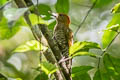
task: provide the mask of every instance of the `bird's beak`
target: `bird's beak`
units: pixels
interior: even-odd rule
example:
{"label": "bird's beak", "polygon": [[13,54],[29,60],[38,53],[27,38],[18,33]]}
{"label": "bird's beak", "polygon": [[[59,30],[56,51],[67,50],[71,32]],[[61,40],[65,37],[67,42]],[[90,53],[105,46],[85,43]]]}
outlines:
{"label": "bird's beak", "polygon": [[50,11],[48,11],[53,17],[57,18],[58,16],[58,14],[56,13],[54,13]]}

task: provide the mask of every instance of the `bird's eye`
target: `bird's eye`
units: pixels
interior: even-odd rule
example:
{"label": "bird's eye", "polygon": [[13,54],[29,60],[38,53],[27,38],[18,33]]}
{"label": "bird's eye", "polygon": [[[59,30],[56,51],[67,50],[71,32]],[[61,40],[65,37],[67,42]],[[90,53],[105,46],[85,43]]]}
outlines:
{"label": "bird's eye", "polygon": [[59,15],[62,16],[62,14]]}

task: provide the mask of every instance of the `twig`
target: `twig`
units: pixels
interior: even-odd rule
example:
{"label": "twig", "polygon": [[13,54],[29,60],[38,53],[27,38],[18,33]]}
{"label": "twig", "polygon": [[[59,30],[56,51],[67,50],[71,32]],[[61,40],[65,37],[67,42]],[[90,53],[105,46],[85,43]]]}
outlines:
{"label": "twig", "polygon": [[81,22],[76,31],[74,34],[75,37],[77,33],[86,20],[89,14],[95,6],[98,0],[96,0],[88,11],[82,22]]}
{"label": "twig", "polygon": [[65,58],[62,59],[58,62],[59,64],[63,62],[65,62],[71,59],[72,58],[66,58],[64,59]]}
{"label": "twig", "polygon": [[72,3],[77,5],[80,6],[86,7],[90,7],[92,6],[82,4],[76,3]]}
{"label": "twig", "polygon": [[[103,51],[101,55],[102,57],[105,53],[109,48],[114,41],[120,33],[120,32],[117,32],[116,36],[114,38],[109,44]],[[100,63],[101,58],[98,58],[98,64],[97,68],[99,69]]]}

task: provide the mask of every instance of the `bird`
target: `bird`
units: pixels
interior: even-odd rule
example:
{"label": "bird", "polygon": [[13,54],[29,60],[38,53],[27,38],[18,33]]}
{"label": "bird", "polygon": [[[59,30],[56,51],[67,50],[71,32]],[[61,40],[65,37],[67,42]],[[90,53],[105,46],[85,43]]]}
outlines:
{"label": "bird", "polygon": [[[70,17],[67,15],[63,13],[52,13],[52,14],[56,19],[56,24],[54,28],[53,35],[53,37],[56,41],[60,50],[61,50],[62,54],[62,55],[66,58],[64,59],[69,58],[69,49],[73,44],[73,33],[69,26],[70,24]],[[70,70],[72,62],[71,60],[67,61],[66,60],[66,64]]]}

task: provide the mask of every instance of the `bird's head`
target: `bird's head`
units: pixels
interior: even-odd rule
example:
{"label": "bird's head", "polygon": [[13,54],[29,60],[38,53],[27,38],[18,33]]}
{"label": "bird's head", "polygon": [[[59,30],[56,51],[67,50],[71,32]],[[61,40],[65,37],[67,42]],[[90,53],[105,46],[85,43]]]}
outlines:
{"label": "bird's head", "polygon": [[52,13],[52,14],[56,19],[58,23],[63,23],[67,25],[71,24],[70,23],[70,19],[69,16],[63,13]]}

